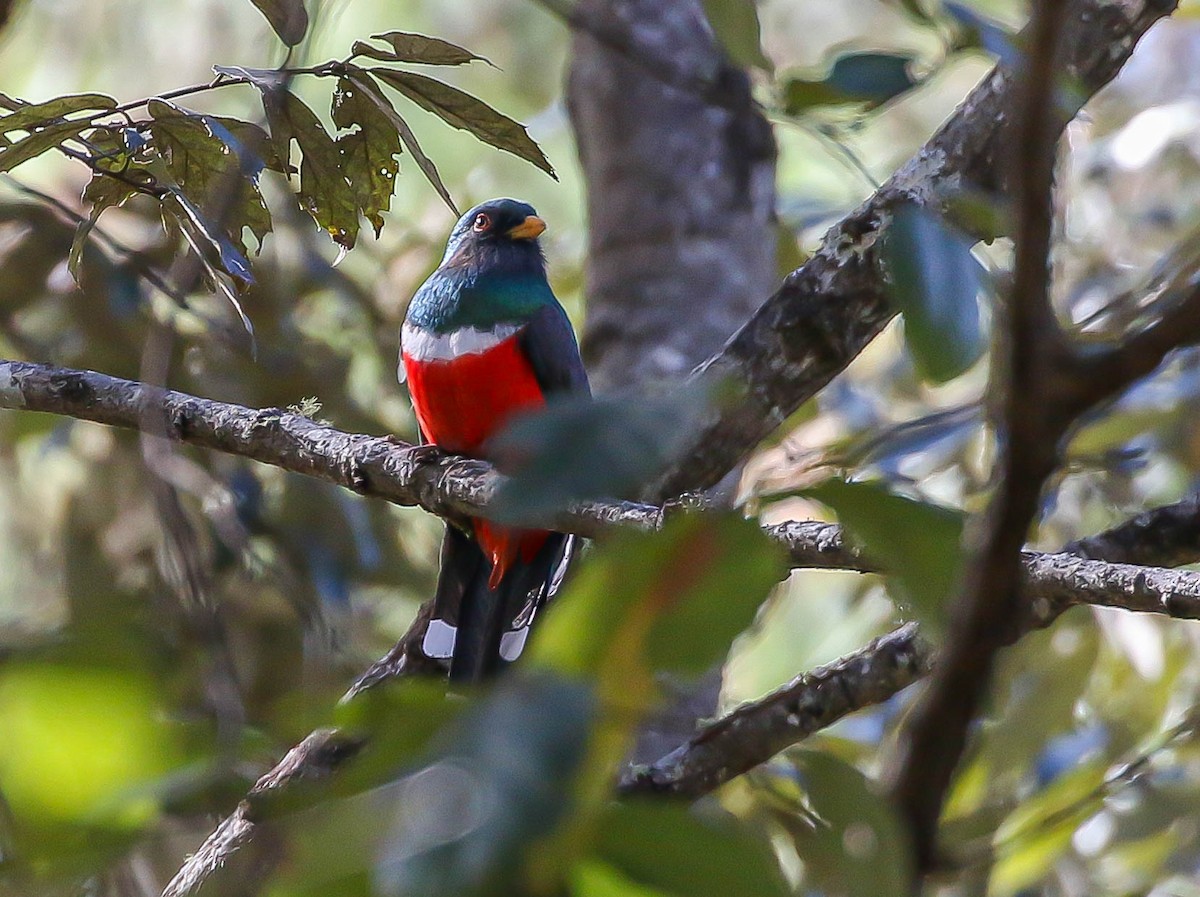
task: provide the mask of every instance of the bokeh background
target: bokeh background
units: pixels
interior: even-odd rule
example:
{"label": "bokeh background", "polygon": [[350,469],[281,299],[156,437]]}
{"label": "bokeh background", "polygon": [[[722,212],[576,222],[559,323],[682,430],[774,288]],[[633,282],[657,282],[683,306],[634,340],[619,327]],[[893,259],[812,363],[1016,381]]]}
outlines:
{"label": "bokeh background", "polygon": [[[51,416],[0,411],[0,787],[21,851],[0,850],[0,893],[155,893],[185,853],[287,747],[327,719],[352,678],[400,636],[435,582],[439,520],[240,459],[180,450],[171,469],[180,502],[176,520],[164,520],[136,435]],[[1200,894],[1200,743],[1180,725],[1200,698],[1198,630],[1180,622],[1086,608],[1005,653],[988,720],[978,731],[947,811],[970,872],[948,889],[964,893]],[[342,429],[415,438],[414,415],[394,372],[398,329],[408,297],[436,265],[453,216],[405,158],[382,236],[366,234],[346,257],[266,179],[276,225],[255,261],[258,281],[244,301],[258,338],[252,359],[236,317],[220,299],[200,293],[174,321],[173,388],[254,407],[297,407]],[[984,51],[948,52],[939,34],[882,0],[770,0],[759,5],[764,50],[776,73],[754,75],[778,142],[779,275],[796,267],[821,234],[918,148],[992,64]],[[1064,319],[1098,331],[1129,314],[1108,300],[1140,283],[1166,250],[1198,237],[1200,202],[1200,7],[1190,4],[1148,36],[1116,83],[1089,104],[1064,138],[1055,295]],[[553,286],[579,329],[586,329],[584,189],[563,93],[571,34],[562,21],[531,0],[326,0],[315,5],[310,35],[290,59],[299,66],[344,56],[353,40],[397,28],[442,36],[490,59],[444,75],[526,125],[558,171],[557,181],[421,113],[411,123],[462,209],[498,194],[530,200],[551,226],[544,240]],[[797,491],[839,469],[886,481],[905,493],[974,512],[981,506],[991,457],[980,414],[987,362],[938,387],[916,375],[897,322],[747,464],[738,493],[746,509],[769,520],[831,515]],[[29,100],[91,90],[130,100],[211,79],[211,65],[278,66],[286,53],[255,8],[238,0],[23,0],[0,35],[0,91]],[[122,251],[91,245],[78,289],[65,267],[87,170],[49,154],[0,179],[0,355],[138,378],[155,299]],[[1032,543],[1048,550],[1191,491],[1200,457],[1200,359],[1187,352],[1076,435]],[[908,612],[878,577],[836,572],[794,572],[732,652],[721,694],[725,706],[757,696],[884,633]],[[911,52],[918,85],[877,109],[818,107],[789,116],[780,98],[789,72],[815,77],[847,48]],[[795,771],[788,756],[721,793],[726,808],[763,826],[799,890],[816,888],[775,807],[795,800]],[[877,773],[905,698],[837,724],[806,744],[868,775]],[[163,265],[172,257],[153,209],[136,204],[105,214],[100,228],[130,251]],[[188,100],[189,107],[252,119],[262,109],[251,87],[230,87]],[[1023,20],[1021,5],[999,0],[970,8],[1012,28]],[[329,84],[300,77],[293,89],[326,115]],[[976,253],[999,272],[1009,259],[999,240]],[[168,546],[181,525],[187,535],[184,554]]]}

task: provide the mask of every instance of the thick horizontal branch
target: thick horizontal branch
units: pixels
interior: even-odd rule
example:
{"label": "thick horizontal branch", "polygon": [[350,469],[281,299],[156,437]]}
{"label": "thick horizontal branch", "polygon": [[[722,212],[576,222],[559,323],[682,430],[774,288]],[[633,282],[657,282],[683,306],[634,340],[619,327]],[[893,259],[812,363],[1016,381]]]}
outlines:
{"label": "thick horizontal branch", "polygon": [[[694,374],[715,387],[731,383],[741,389],[739,401],[716,412],[695,437],[692,451],[656,487],[659,496],[711,486],[802,404],[845,368],[897,312],[888,302],[875,246],[893,207],[902,202],[939,203],[967,187],[999,192],[1005,189],[997,159],[1001,124],[1013,114],[1015,101],[1010,74],[998,67],[972,92],[936,135],[865,203],[831,229],[816,252],[759,309],[718,355]],[[1113,3],[1106,0],[1074,0],[1065,37],[1065,66],[1086,99],[1115,76],[1149,26],[1174,11],[1176,0]]]}
{"label": "thick horizontal branch", "polygon": [[[348,433],[280,409],[257,410],[95,373],[22,362],[0,361],[0,408],[48,412],[136,430],[143,423],[145,402],[162,411],[169,436],[182,442],[256,460],[402,505],[418,505],[442,517],[487,516],[490,499],[504,478],[486,462],[449,456],[428,448],[412,446],[387,438]],[[1139,610],[1155,610],[1152,592],[1162,584],[1150,571],[1061,555],[1026,553],[1028,597],[1060,603],[1073,594],[1086,603],[1107,603]],[[794,567],[874,571],[879,569],[847,542],[839,525],[813,521],[794,521],[765,527],[766,533],[786,546]],[[670,509],[636,502],[590,502],[560,515],[554,522],[562,530],[592,537],[620,527],[656,530]],[[1177,506],[1139,517],[1138,531],[1153,532],[1155,519],[1169,520],[1173,526],[1183,525]],[[1192,574],[1173,574],[1184,578],[1163,586],[1172,595]],[[1141,574],[1140,585],[1131,580]]]}
{"label": "thick horizontal branch", "polygon": [[[503,477],[484,461],[446,455],[429,447],[408,445],[390,438],[348,433],[282,409],[252,409],[97,373],[0,359],[0,408],[48,412],[125,428],[140,429],[148,402],[165,425],[167,436],[181,442],[251,459],[401,505],[418,506],[446,519],[483,516]],[[593,537],[615,526],[636,526],[653,530],[661,524],[661,508],[627,502],[595,502],[561,514],[552,523],[561,530]]]}

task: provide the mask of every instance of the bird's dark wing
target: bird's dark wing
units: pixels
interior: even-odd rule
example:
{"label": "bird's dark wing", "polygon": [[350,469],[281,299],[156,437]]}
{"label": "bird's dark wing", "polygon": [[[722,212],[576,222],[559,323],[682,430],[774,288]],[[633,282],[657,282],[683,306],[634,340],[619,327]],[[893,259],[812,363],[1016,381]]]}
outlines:
{"label": "bird's dark wing", "polygon": [[540,308],[521,333],[520,340],[523,349],[545,394],[569,393],[590,395],[589,383],[572,327],[562,307],[556,302]]}

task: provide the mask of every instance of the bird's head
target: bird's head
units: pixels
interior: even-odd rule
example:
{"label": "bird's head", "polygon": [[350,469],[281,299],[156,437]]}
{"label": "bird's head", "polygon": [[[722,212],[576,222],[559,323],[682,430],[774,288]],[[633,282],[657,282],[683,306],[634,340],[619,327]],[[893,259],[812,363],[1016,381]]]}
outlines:
{"label": "bird's head", "polygon": [[451,233],[442,263],[443,267],[498,267],[515,271],[533,268],[540,270],[544,263],[541,248],[537,238],[547,227],[529,203],[507,198],[488,200],[476,206],[462,216]]}

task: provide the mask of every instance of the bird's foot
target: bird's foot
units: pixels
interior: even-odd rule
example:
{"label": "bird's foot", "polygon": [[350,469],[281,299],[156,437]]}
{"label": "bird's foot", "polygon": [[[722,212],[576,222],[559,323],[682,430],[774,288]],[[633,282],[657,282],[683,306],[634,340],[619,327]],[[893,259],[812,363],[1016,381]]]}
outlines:
{"label": "bird's foot", "polygon": [[420,466],[437,463],[447,456],[445,452],[434,444],[421,444],[417,445],[407,445],[408,456],[413,466]]}

